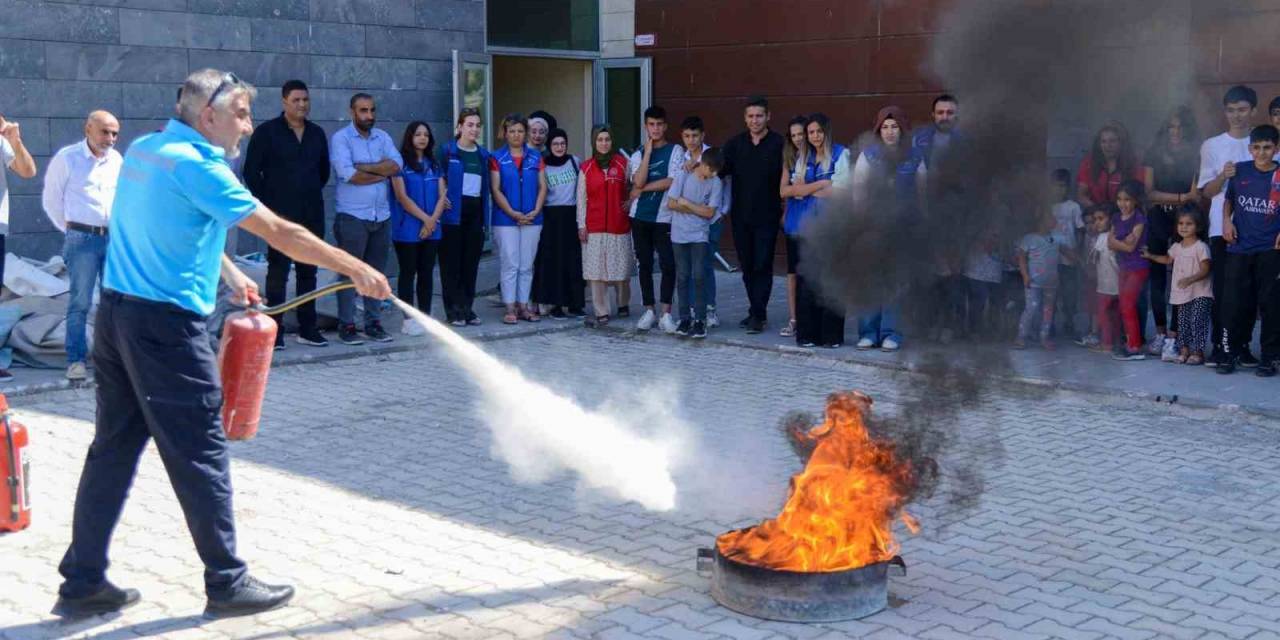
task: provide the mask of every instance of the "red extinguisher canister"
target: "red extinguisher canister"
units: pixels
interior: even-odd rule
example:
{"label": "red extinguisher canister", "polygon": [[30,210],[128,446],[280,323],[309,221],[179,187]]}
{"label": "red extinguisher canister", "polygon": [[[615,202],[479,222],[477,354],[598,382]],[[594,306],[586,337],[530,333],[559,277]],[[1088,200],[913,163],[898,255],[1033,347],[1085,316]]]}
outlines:
{"label": "red extinguisher canister", "polygon": [[0,489],[0,507],[4,508],[0,514],[0,531],[18,531],[29,527],[31,523],[31,509],[29,476],[30,466],[28,433],[24,425],[14,420],[4,395],[0,394],[0,470],[0,480],[5,484]]}
{"label": "red extinguisher canister", "polygon": [[256,436],[278,329],[277,324],[269,315],[252,310],[228,314],[223,326],[218,357],[218,363],[223,389],[222,419],[226,437],[231,440],[246,440]]}

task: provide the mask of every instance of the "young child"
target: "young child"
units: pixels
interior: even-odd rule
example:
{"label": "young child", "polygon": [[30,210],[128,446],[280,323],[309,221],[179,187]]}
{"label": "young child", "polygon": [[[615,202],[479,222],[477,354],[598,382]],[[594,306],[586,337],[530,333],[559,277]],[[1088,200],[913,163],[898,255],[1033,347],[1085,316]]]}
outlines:
{"label": "young child", "polygon": [[1045,350],[1053,350],[1055,345],[1049,336],[1053,325],[1055,301],[1059,285],[1059,275],[1058,268],[1062,253],[1069,251],[1055,232],[1056,220],[1050,212],[1045,212],[1040,222],[1037,232],[1024,235],[1017,245],[1017,261],[1024,288],[1025,305],[1019,322],[1018,335],[1014,347],[1020,349],[1027,347],[1026,342],[1033,337],[1032,331],[1038,314],[1041,318],[1039,332],[1040,341]]}
{"label": "young child", "polygon": [[994,312],[999,306],[1003,263],[996,250],[998,240],[993,231],[985,237],[971,255],[967,258],[963,273],[965,289],[965,320],[963,329],[971,340],[990,336],[989,332],[998,321],[998,314]]}
{"label": "young child", "polygon": [[704,257],[708,247],[708,232],[712,224],[718,217],[722,194],[722,183],[717,174],[723,165],[722,152],[716,148],[703,150],[699,160],[692,172],[681,173],[667,195],[668,207],[672,212],[671,238],[676,261],[677,300],[680,318],[676,332],[680,337],[706,338],[706,314]]}
{"label": "young child", "polygon": [[1061,254],[1058,268],[1060,287],[1060,294],[1058,300],[1062,313],[1060,321],[1068,336],[1075,337],[1082,335],[1077,326],[1076,316],[1079,309],[1080,289],[1080,270],[1077,257],[1081,254],[1077,249],[1084,224],[1080,205],[1069,197],[1071,183],[1071,174],[1066,168],[1053,171],[1051,183],[1051,192],[1054,202],[1052,209],[1056,224],[1055,231],[1063,246],[1071,251]]}
{"label": "young child", "polygon": [[1143,212],[1142,205],[1145,189],[1141,182],[1130,180],[1121,184],[1116,197],[1117,212],[1113,216],[1111,232],[1108,236],[1108,245],[1115,253],[1120,272],[1120,311],[1123,322],[1126,341],[1125,349],[1114,352],[1113,357],[1118,360],[1144,360],[1146,356],[1143,347],[1142,331],[1144,318],[1139,315],[1138,304],[1149,274],[1149,263],[1141,256],[1140,247],[1146,247],[1146,218]]}
{"label": "young child", "polygon": [[1088,262],[1093,268],[1096,295],[1094,304],[1095,312],[1094,323],[1099,333],[1099,340],[1088,345],[1092,350],[1106,352],[1118,347],[1120,320],[1118,308],[1119,280],[1119,270],[1114,251],[1110,248],[1109,239],[1111,224],[1111,213],[1105,205],[1096,205],[1090,208],[1088,216],[1088,226],[1094,240],[1089,246]]}
{"label": "young child", "polygon": [[1162,265],[1172,265],[1171,291],[1169,301],[1175,308],[1178,322],[1175,340],[1178,353],[1174,361],[1180,364],[1198,365],[1203,363],[1205,347],[1208,343],[1213,294],[1210,278],[1210,251],[1208,245],[1197,237],[1202,232],[1198,211],[1193,208],[1187,208],[1179,212],[1176,223],[1176,231],[1181,240],[1169,248],[1168,255],[1154,255],[1143,249],[1143,257]]}

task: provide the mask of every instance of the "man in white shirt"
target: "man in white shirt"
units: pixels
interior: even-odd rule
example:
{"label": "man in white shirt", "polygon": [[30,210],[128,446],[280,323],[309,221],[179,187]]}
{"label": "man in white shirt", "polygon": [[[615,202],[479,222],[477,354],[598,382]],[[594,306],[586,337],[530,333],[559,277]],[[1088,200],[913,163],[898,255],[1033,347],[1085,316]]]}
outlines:
{"label": "man in white shirt", "polygon": [[[1223,99],[1223,108],[1228,130],[1203,142],[1200,152],[1200,166],[1198,187],[1203,197],[1212,199],[1208,219],[1211,256],[1212,284],[1215,293],[1212,315],[1213,344],[1225,344],[1223,337],[1227,325],[1220,316],[1220,302],[1224,288],[1224,270],[1226,259],[1226,243],[1223,237],[1222,213],[1226,183],[1235,174],[1235,163],[1250,161],[1249,144],[1250,124],[1257,106],[1257,93],[1247,86],[1234,86],[1227,91]],[[1246,346],[1240,354],[1238,365],[1246,367],[1257,367],[1257,361]],[[1219,362],[1219,355],[1216,350],[1211,358],[1206,359],[1206,366],[1216,366]],[[1252,333],[1253,321],[1247,326]],[[1243,343],[1247,345],[1250,338],[1244,338]]]}
{"label": "man in white shirt", "polygon": [[74,381],[84,380],[87,376],[85,361],[87,356],[86,324],[95,286],[99,284],[106,256],[108,225],[123,157],[114,148],[121,127],[113,115],[105,111],[95,111],[89,115],[84,128],[85,138],[58,151],[51,160],[46,172],[42,199],[45,212],[54,226],[65,233],[63,256],[68,270],[70,289],[66,324],[67,378]]}

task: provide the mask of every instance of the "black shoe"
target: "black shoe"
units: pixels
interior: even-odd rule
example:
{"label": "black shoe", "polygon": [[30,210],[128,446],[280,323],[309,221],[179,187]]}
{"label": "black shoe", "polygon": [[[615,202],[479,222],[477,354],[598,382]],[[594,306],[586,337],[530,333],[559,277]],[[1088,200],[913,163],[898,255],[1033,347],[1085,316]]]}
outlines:
{"label": "black shoe", "polygon": [[691,338],[698,339],[702,339],[707,337],[707,330],[704,321],[693,321],[693,323],[689,335]]}
{"label": "black shoe", "polygon": [[753,320],[752,316],[748,315],[748,316],[742,319],[738,324],[739,328],[744,329],[749,329]]}
{"label": "black shoe", "polygon": [[365,326],[364,333],[369,339],[378,342],[389,342],[393,339],[383,328],[379,322],[371,322]]}
{"label": "black shoe", "polygon": [[300,330],[296,337],[295,341],[299,344],[315,347],[325,347],[329,346],[329,342],[318,329],[314,328],[304,330]]}
{"label": "black shoe", "polygon": [[1215,370],[1219,374],[1225,375],[1234,373],[1237,365],[1237,358],[1223,357],[1219,362]]}
{"label": "black shoe", "polygon": [[625,305],[618,308],[616,312],[616,315],[621,318],[625,318],[630,317],[631,313],[628,305]]}
{"label": "black shoe", "polygon": [[275,340],[274,351],[281,351],[286,348],[285,341],[284,332],[282,328],[278,328]]}
{"label": "black shoe", "polygon": [[1260,363],[1255,370],[1255,375],[1259,377],[1271,377],[1275,376],[1277,372],[1276,367],[1276,363],[1272,361]]}
{"label": "black shoe", "polygon": [[225,598],[209,598],[204,613],[205,619],[215,619],[251,615],[275,609],[288,603],[294,595],[294,587],[283,585],[268,585],[249,575],[241,585]]}
{"label": "black shoe", "polygon": [[106,581],[98,591],[87,596],[77,598],[59,597],[52,611],[54,615],[70,619],[82,618],[100,614],[118,611],[131,606],[139,601],[141,595],[137,589],[121,589]]}
{"label": "black shoe", "polygon": [[586,316],[584,309],[578,308],[568,309],[568,315],[579,319],[585,318]]}
{"label": "black shoe", "polygon": [[1244,349],[1238,357],[1237,362],[1239,366],[1246,368],[1253,368],[1259,366],[1259,361],[1250,353],[1248,349]]}
{"label": "black shoe", "polygon": [[689,337],[693,322],[687,319],[682,319],[677,326],[676,331],[676,335],[683,337]]}
{"label": "black shoe", "polygon": [[482,325],[482,320],[472,311],[468,311],[466,318],[466,324],[473,326]]}
{"label": "black shoe", "polygon": [[557,320],[563,320],[568,318],[562,308],[557,306],[552,308],[548,315],[550,317]]}
{"label": "black shoe", "polygon": [[349,324],[340,326],[338,333],[339,340],[343,343],[347,345],[355,346],[364,344],[364,342],[359,336],[359,334],[354,324]]}
{"label": "black shoe", "polygon": [[746,333],[751,334],[759,334],[763,332],[766,323],[763,319],[757,318],[753,318],[748,325],[746,329]]}

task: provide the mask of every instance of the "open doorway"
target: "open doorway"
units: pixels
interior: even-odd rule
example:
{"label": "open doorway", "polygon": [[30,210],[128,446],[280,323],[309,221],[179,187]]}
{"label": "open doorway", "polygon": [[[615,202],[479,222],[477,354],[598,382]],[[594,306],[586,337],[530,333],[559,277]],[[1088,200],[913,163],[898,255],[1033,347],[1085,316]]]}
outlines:
{"label": "open doorway", "polygon": [[570,142],[570,152],[580,157],[586,157],[588,148],[587,141],[592,123],[592,62],[588,60],[542,57],[494,55],[492,59],[493,87],[493,125],[487,129],[489,144],[496,148],[501,144],[499,126],[502,118],[508,113],[520,113],[526,116],[532,111],[542,110],[554,115],[558,126],[567,132]]}

